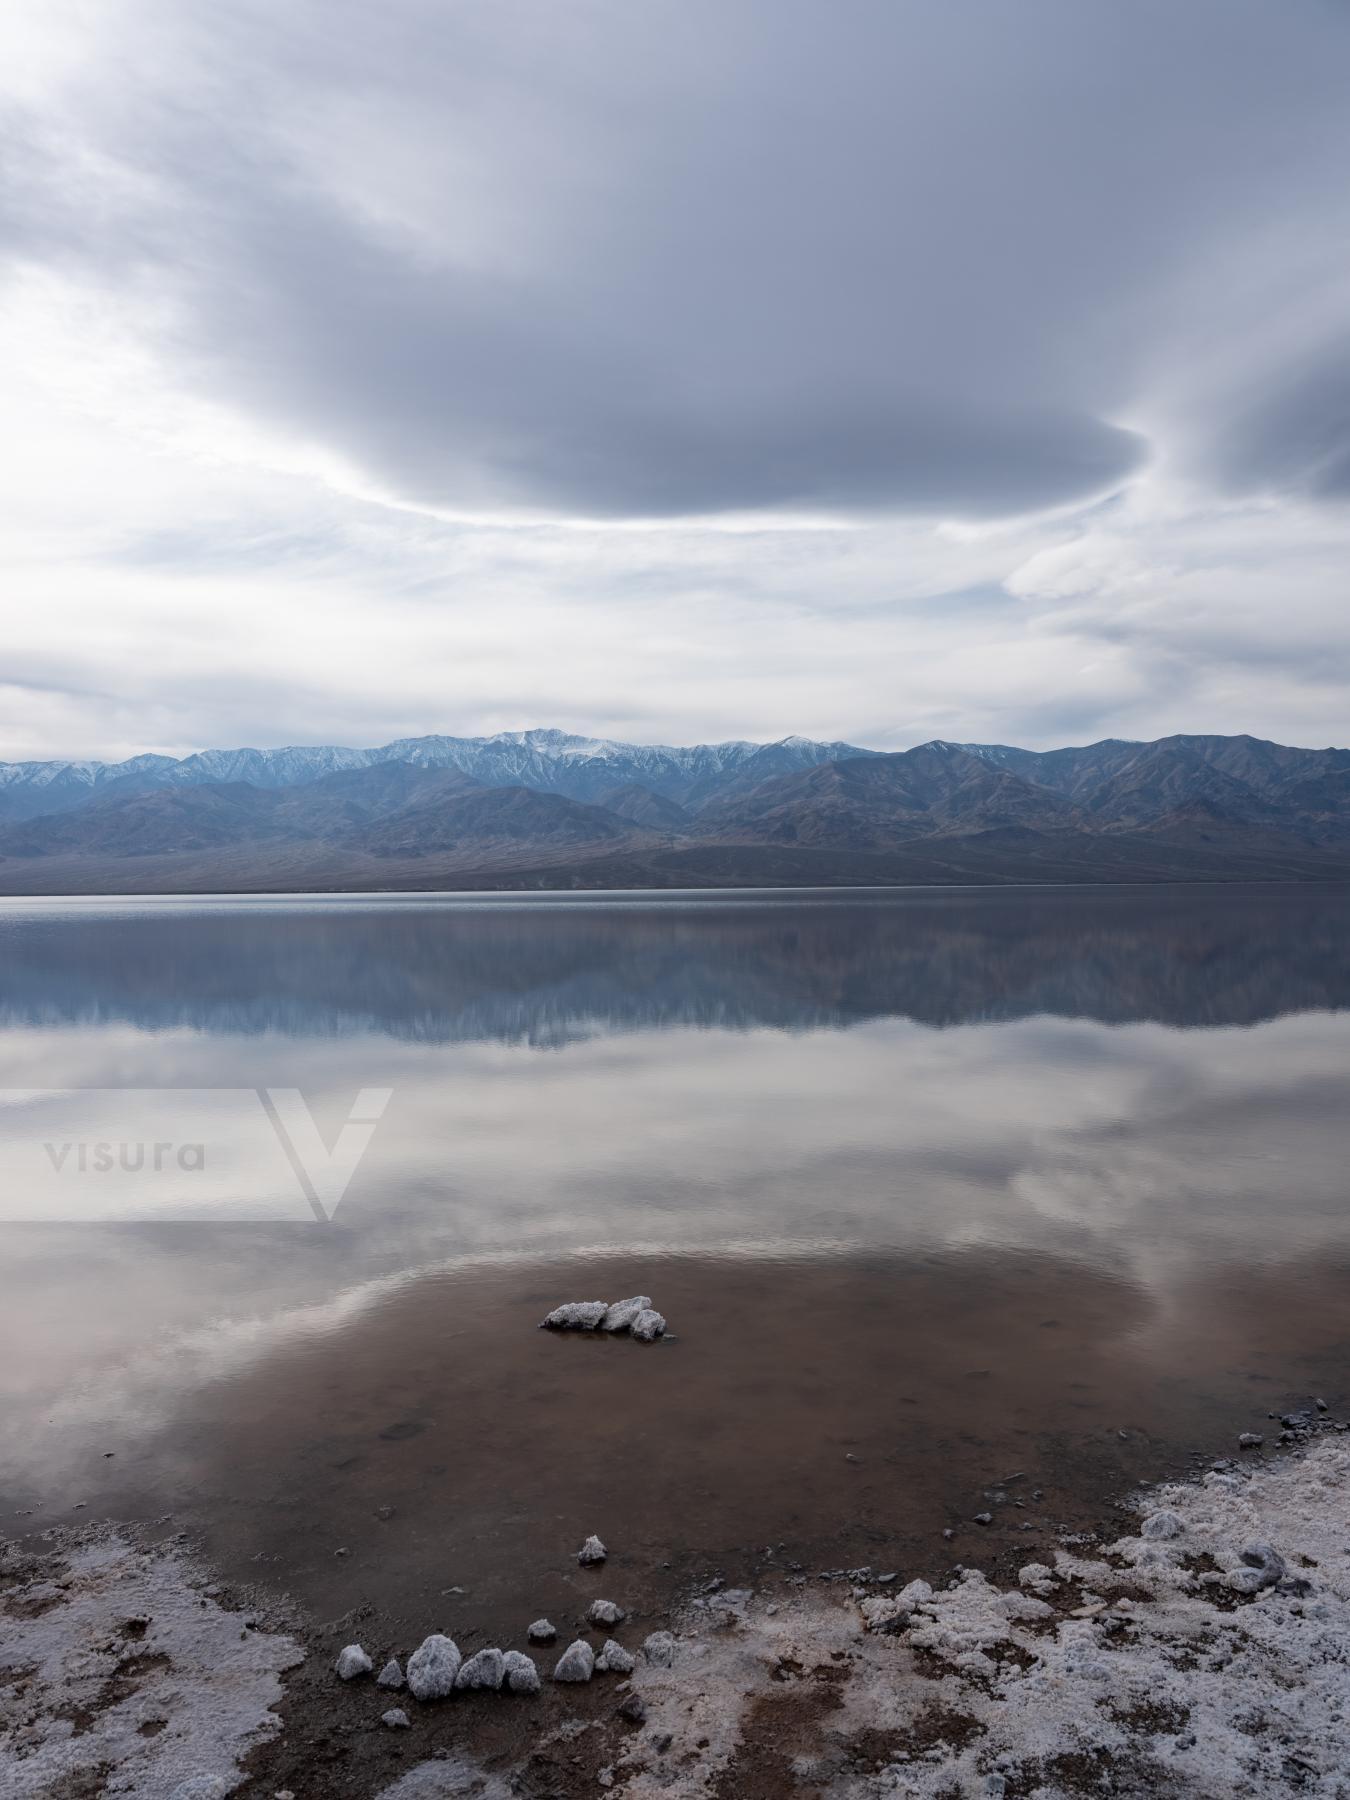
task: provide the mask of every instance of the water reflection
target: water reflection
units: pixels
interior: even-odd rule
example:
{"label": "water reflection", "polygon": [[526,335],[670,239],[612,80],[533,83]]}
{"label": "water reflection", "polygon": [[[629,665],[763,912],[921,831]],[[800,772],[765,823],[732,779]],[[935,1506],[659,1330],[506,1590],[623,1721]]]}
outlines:
{"label": "water reflection", "polygon": [[578,1035],[678,1025],[721,1028],[839,1026],[886,1016],[941,1026],[1051,1014],[1117,1023],[1150,1020],[1181,1026],[1251,1024],[1289,1012],[1344,1007],[1350,1000],[1350,944],[1342,889],[1225,886],[1195,889],[964,890],[623,899],[337,898],[306,901],[0,901],[0,1023],[34,1026],[121,1020],[143,1028],[314,1036],[368,1029],[415,1041],[565,1042]]}
{"label": "water reflection", "polygon": [[[0,909],[0,1087],[301,1088],[331,1133],[361,1087],[389,1087],[395,1096],[333,1225],[11,1226],[0,1232],[0,1503],[79,1496],[110,1510],[196,1504],[243,1558],[263,1545],[316,1597],[332,1585],[331,1556],[304,1542],[319,1487],[339,1543],[380,1503],[424,1522],[451,1503],[486,1542],[532,1440],[596,1508],[615,1458],[646,1458],[626,1489],[623,1534],[654,1557],[661,1546],[639,1516],[683,1463],[699,1476],[683,1516],[705,1546],[757,1535],[821,1539],[845,1516],[870,1532],[927,1529],[1014,1451],[1117,1478],[1121,1444],[1177,1446],[1304,1381],[1335,1392],[1350,1357],[1340,1319],[1350,1244],[1345,1195],[1350,967],[1340,892],[1229,890],[702,899],[681,903],[379,902],[6,906]],[[533,1318],[560,1297],[653,1291],[683,1335],[648,1363],[605,1361],[532,1332]],[[516,1541],[538,1547],[558,1528],[556,1504],[515,1499]],[[437,1422],[390,1454],[379,1431],[402,1417]],[[413,1534],[398,1553],[409,1597],[422,1577]],[[507,1599],[515,1560],[479,1573]],[[871,1470],[844,1463],[846,1437]]]}

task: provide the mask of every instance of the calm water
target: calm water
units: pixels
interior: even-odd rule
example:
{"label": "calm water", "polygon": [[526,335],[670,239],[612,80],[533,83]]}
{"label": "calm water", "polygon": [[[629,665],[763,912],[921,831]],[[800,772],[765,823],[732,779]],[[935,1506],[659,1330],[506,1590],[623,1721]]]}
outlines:
{"label": "calm water", "polygon": [[[0,1530],[83,1517],[165,1514],[204,1532],[226,1570],[266,1575],[331,1615],[368,1600],[407,1630],[506,1631],[568,1598],[568,1551],[598,1530],[629,1588],[776,1559],[919,1568],[956,1524],[956,1554],[1016,1556],[1030,1524],[1078,1519],[1127,1485],[1230,1447],[1233,1434],[1307,1392],[1350,1398],[1350,951],[1343,891],[1228,889],[477,899],[0,902],[0,1343]],[[321,1223],[256,1094],[298,1089],[330,1146],[361,1089],[391,1093],[340,1205]],[[203,1175],[26,1176],[37,1141],[205,1143]],[[660,1346],[554,1338],[533,1326],[559,1300],[651,1292],[678,1338]],[[1002,1491],[991,1531],[968,1524]]]}

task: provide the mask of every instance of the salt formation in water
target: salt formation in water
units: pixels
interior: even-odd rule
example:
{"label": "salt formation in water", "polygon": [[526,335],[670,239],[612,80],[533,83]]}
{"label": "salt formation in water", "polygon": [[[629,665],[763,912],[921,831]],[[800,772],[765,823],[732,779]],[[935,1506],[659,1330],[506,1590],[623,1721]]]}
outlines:
{"label": "salt formation in water", "polygon": [[572,1302],[561,1304],[550,1312],[540,1324],[540,1328],[561,1331],[574,1330],[593,1331],[598,1329],[613,1334],[625,1332],[642,1341],[651,1341],[665,1334],[667,1324],[663,1316],[653,1309],[651,1297],[639,1295],[611,1304],[600,1301]]}
{"label": "salt formation in water", "polygon": [[632,1654],[612,1639],[607,1639],[594,1663],[594,1667],[597,1671],[628,1674],[635,1668],[636,1660]]}
{"label": "salt formation in water", "polygon": [[618,1332],[629,1328],[640,1314],[652,1306],[651,1296],[636,1296],[611,1304],[601,1321],[600,1328],[608,1332]]}
{"label": "salt formation in water", "polygon": [[598,1598],[590,1606],[587,1617],[590,1623],[600,1626],[611,1627],[623,1621],[625,1614],[622,1608],[612,1601]]}
{"label": "salt formation in water", "polygon": [[463,1662],[455,1678],[456,1690],[490,1689],[499,1691],[505,1677],[505,1664],[503,1654],[500,1649],[494,1647],[481,1650]]}
{"label": "salt formation in water", "polygon": [[424,1701],[447,1697],[451,1693],[462,1662],[461,1653],[454,1642],[443,1634],[435,1633],[428,1636],[408,1660],[406,1674],[408,1687],[416,1699]]}
{"label": "salt formation in water", "polygon": [[377,1684],[385,1688],[397,1690],[403,1688],[405,1684],[404,1676],[397,1659],[390,1658],[381,1670],[377,1678]]}
{"label": "salt formation in water", "polygon": [[504,1662],[506,1684],[510,1691],[519,1693],[536,1694],[540,1691],[541,1684],[537,1667],[530,1657],[518,1651],[510,1650],[505,1653]]}
{"label": "salt formation in water", "polygon": [[581,1549],[577,1554],[577,1561],[583,1565],[591,1565],[600,1563],[606,1560],[608,1554],[605,1546],[598,1536],[590,1535],[585,1541]]}
{"label": "salt formation in water", "polygon": [[608,1303],[601,1301],[566,1303],[559,1306],[549,1313],[541,1323],[541,1329],[567,1330],[572,1329],[593,1330],[600,1326],[608,1311]]}
{"label": "salt formation in water", "polygon": [[336,1663],[336,1672],[345,1682],[370,1672],[373,1667],[372,1660],[359,1644],[350,1644],[341,1651]]}
{"label": "salt formation in water", "polygon": [[591,1680],[595,1664],[595,1656],[589,1643],[580,1639],[573,1642],[563,1654],[555,1666],[552,1679],[559,1682],[586,1682]]}
{"label": "salt formation in water", "polygon": [[530,1624],[527,1634],[530,1641],[540,1643],[551,1643],[557,1638],[557,1629],[547,1618],[540,1618]]}

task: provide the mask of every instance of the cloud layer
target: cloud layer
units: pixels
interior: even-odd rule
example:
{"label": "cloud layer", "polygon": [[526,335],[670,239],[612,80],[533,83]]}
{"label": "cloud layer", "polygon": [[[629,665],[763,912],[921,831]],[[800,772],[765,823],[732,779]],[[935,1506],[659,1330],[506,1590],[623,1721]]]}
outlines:
{"label": "cloud layer", "polygon": [[1189,727],[1342,738],[1350,641],[1343,599],[1350,470],[1349,14],[1323,0],[1145,0],[1117,9],[1069,0],[850,0],[582,0],[563,9],[532,0],[291,1],[19,0],[0,27],[5,461],[10,756],[555,723],[665,737],[817,731],[895,744],[935,733],[1028,740]]}

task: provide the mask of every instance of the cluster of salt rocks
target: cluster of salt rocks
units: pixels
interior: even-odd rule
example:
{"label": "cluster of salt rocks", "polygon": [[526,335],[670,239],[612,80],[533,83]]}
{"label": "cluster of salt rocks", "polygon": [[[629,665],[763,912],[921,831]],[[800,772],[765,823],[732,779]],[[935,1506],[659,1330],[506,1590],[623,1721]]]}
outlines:
{"label": "cluster of salt rocks", "polygon": [[627,1334],[641,1341],[650,1342],[665,1335],[667,1327],[665,1318],[653,1309],[651,1297],[638,1295],[613,1303],[600,1301],[572,1302],[558,1306],[541,1322],[540,1329],[598,1331]]}
{"label": "cluster of salt rocks", "polygon": [[[396,1659],[389,1659],[376,1678],[379,1686],[393,1690],[408,1689],[415,1699],[425,1702],[447,1698],[452,1692],[483,1689],[538,1694],[542,1684],[536,1662],[521,1651],[486,1648],[465,1659],[452,1638],[433,1632],[408,1659],[405,1673]],[[607,1638],[598,1653],[581,1637],[568,1646],[554,1666],[552,1679],[561,1683],[589,1682],[595,1673],[631,1674],[637,1664],[634,1655],[612,1638]],[[341,1680],[348,1681],[373,1672],[373,1661],[360,1644],[350,1644],[341,1651],[334,1666]],[[626,1612],[612,1600],[596,1599],[587,1612],[589,1625],[609,1629],[623,1622]],[[600,1539],[592,1534],[576,1555],[583,1567],[605,1562],[608,1552]],[[527,1635],[532,1644],[551,1644],[557,1639],[557,1628],[545,1617],[531,1623]],[[408,1727],[410,1720],[400,1708],[382,1714],[382,1723],[392,1728]],[[648,1657],[656,1661],[651,1645],[668,1634],[656,1633],[648,1641]]]}

